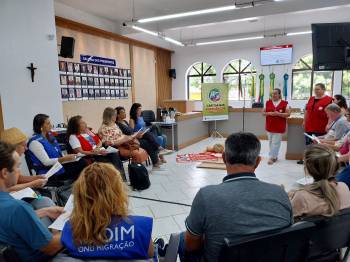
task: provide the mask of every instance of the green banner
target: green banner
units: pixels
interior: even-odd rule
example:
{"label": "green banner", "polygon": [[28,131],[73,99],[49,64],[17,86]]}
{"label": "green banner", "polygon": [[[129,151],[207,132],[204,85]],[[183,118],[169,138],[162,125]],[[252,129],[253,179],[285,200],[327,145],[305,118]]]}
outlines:
{"label": "green banner", "polygon": [[228,84],[216,83],[203,83],[201,87],[202,92],[203,114],[203,121],[227,120],[228,120]]}

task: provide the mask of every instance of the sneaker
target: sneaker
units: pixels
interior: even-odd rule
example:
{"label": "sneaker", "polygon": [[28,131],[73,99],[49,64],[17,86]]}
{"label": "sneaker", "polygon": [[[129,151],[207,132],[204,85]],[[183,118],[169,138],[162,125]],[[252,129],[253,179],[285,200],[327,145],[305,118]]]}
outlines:
{"label": "sneaker", "polygon": [[268,161],[268,165],[271,165],[275,162],[273,158],[272,160],[271,157]]}
{"label": "sneaker", "polygon": [[165,155],[173,153],[173,151],[171,150],[166,149],[162,149],[159,151],[159,155]]}
{"label": "sneaker", "polygon": [[302,165],[304,164],[304,161],[303,160],[299,160],[298,162],[297,160],[297,164]]}
{"label": "sneaker", "polygon": [[165,243],[164,239],[160,238],[156,238],[153,242],[155,244],[157,244],[158,248],[163,249],[165,245]]}

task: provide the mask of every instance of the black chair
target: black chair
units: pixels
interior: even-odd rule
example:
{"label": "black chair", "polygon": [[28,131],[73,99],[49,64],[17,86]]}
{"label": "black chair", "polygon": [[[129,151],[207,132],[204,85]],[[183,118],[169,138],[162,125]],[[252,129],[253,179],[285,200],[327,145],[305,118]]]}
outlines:
{"label": "black chair", "polygon": [[155,117],[155,113],[151,110],[145,110],[143,111],[142,111],[141,115],[143,118],[146,124],[146,126],[150,126],[153,121],[154,123],[156,119]]}
{"label": "black chair", "polygon": [[15,250],[9,246],[7,245],[0,244],[0,262],[19,262],[20,260]]}
{"label": "black chair", "polygon": [[219,261],[251,262],[298,262],[307,261],[307,257],[310,244],[311,235],[315,228],[315,224],[310,222],[301,222],[284,229],[276,231],[262,233],[244,237],[237,241],[232,242],[228,239],[224,238],[225,244],[221,251]]}
{"label": "black chair", "polygon": [[[316,225],[316,229],[313,233],[311,239],[311,247],[309,255],[308,261],[313,262],[340,261],[346,261],[349,254],[350,248],[350,208],[340,211],[338,215],[331,217],[320,217],[322,216],[306,218],[302,221],[308,221],[313,223]],[[345,253],[342,258],[341,251],[345,247]]]}

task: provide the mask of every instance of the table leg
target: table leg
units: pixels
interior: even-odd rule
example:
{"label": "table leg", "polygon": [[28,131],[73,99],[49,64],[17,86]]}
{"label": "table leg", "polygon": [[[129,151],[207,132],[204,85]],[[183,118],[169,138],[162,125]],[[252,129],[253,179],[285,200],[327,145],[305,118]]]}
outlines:
{"label": "table leg", "polygon": [[176,150],[175,149],[174,141],[175,143],[174,138],[174,125],[172,125],[172,131],[171,129],[172,133],[172,151]]}

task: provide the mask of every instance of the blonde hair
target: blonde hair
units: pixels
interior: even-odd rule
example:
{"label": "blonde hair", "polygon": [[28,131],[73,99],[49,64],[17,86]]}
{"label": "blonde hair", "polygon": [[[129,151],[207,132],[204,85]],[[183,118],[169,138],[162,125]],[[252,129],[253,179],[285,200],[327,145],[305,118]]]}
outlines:
{"label": "blonde hair", "polygon": [[317,145],[312,145],[307,148],[304,153],[304,160],[305,164],[304,169],[306,174],[308,174],[313,177],[315,182],[310,185],[305,187],[305,190],[325,200],[329,207],[329,213],[325,216],[332,216],[339,212],[340,206],[340,201],[335,188],[331,183],[336,182],[334,177],[339,168],[339,164],[335,152],[331,149],[323,145],[315,144]]}
{"label": "blonde hair", "polygon": [[113,122],[112,119],[112,117],[117,115],[117,114],[116,110],[110,107],[109,107],[105,108],[105,109],[103,113],[103,124],[108,125]]}
{"label": "blonde hair", "polygon": [[74,242],[78,245],[104,245],[108,240],[106,233],[106,229],[112,222],[112,217],[118,220],[122,218],[126,218],[128,214],[128,199],[120,173],[110,164],[95,162],[84,169],[75,183],[73,188],[74,202],[74,208],[70,220],[72,228]]}

